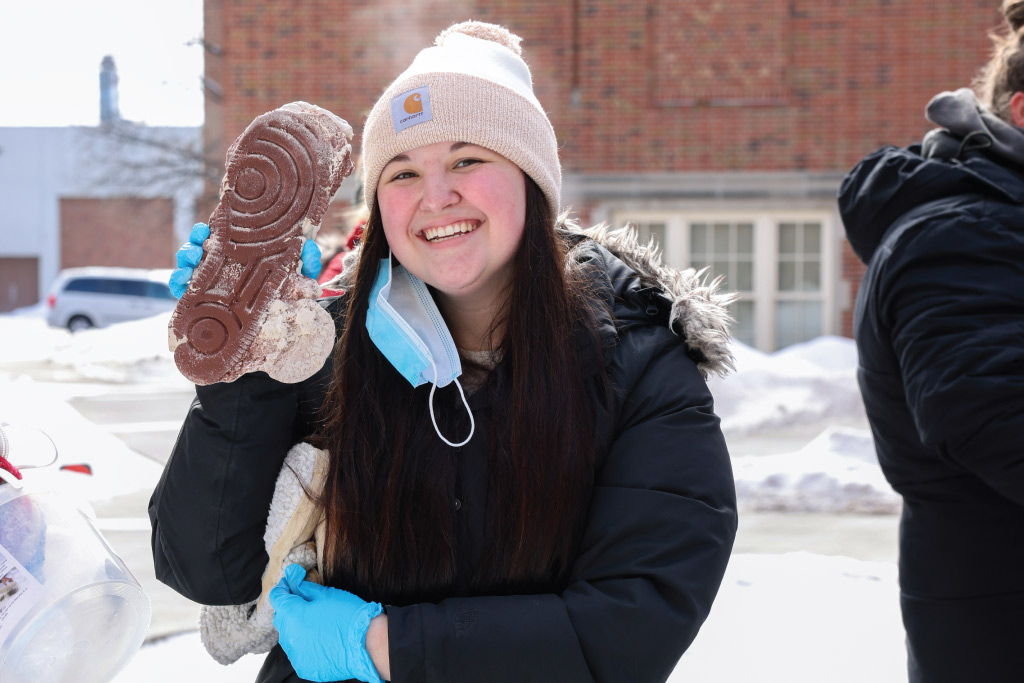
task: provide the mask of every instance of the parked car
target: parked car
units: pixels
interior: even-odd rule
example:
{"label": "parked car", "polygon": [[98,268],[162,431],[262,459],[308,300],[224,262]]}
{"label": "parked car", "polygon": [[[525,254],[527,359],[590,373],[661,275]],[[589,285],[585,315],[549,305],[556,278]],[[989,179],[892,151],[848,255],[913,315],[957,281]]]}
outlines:
{"label": "parked car", "polygon": [[144,318],[173,310],[177,301],[170,292],[168,284],[171,269],[146,269],[99,267],[67,268],[58,274],[47,298],[48,310],[47,321],[51,326],[66,327],[73,332],[92,327],[103,327],[115,323]]}

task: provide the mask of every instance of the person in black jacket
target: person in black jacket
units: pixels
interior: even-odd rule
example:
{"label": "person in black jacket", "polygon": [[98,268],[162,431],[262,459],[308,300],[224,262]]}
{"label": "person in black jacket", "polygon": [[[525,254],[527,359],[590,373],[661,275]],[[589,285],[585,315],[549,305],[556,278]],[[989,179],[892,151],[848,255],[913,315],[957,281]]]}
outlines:
{"label": "person in black jacket", "polygon": [[729,457],[705,378],[731,368],[725,296],[692,272],[669,269],[629,231],[581,230],[559,217],[560,171],[555,134],[535,97],[516,37],[499,26],[469,22],[448,28],[382,95],[363,128],[364,193],[370,212],[362,244],[350,254],[337,287],[346,294],[322,302],[335,317],[339,340],[329,363],[312,378],[290,386],[255,372],[230,383],[201,386],[150,505],[157,577],[194,601],[209,605],[242,605],[258,598],[268,557],[263,541],[274,484],[290,446],[310,439],[330,454],[317,503],[323,514],[316,561],[325,585],[313,584],[299,565],[291,565],[269,595],[280,637],[259,674],[259,682],[350,679],[430,683],[540,681],[664,682],[710,612],[737,532],[735,493]]}
{"label": "person in black jacket", "polygon": [[910,682],[1020,681],[1024,676],[1020,647],[1024,637],[1024,67],[1024,2],[1003,3],[1011,28],[980,80],[981,103],[969,88],[938,94],[927,106],[927,118],[941,127],[907,149],[886,147],[866,157],[844,180],[838,200],[851,247],[868,267],[857,297],[855,319],[860,385],[881,466],[894,489],[903,495],[899,563],[902,613],[906,631]]}

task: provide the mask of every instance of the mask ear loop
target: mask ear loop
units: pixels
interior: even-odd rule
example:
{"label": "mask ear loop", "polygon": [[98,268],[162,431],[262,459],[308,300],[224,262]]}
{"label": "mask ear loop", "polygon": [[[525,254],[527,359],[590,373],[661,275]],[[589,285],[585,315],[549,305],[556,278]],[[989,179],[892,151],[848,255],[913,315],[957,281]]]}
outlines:
{"label": "mask ear loop", "polygon": [[460,447],[468,443],[474,434],[475,428],[475,422],[464,393],[463,389],[457,379],[453,380],[458,388],[462,401],[471,420],[471,429],[469,435],[460,443],[453,443],[444,437],[439,430],[435,417],[433,403],[434,393],[437,387],[437,379],[438,375],[435,362],[431,359],[435,380],[432,384],[429,396],[429,409],[430,415],[435,431],[440,439],[452,447]]}

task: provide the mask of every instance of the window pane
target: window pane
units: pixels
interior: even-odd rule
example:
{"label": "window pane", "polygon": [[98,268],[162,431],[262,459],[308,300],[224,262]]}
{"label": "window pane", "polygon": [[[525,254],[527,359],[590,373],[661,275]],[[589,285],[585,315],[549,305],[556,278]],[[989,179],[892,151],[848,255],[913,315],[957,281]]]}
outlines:
{"label": "window pane", "polygon": [[797,264],[791,261],[780,261],[778,265],[778,287],[779,291],[796,291],[796,272]]}
{"label": "window pane", "polygon": [[665,225],[662,223],[640,223],[634,224],[638,235],[638,241],[641,246],[647,246],[653,237],[656,246],[664,246],[664,241]]}
{"label": "window pane", "polygon": [[712,275],[715,277],[721,275],[726,277],[725,283],[730,289],[735,289],[732,284],[730,275],[729,264],[728,262],[717,261],[712,264]]}
{"label": "window pane", "polygon": [[802,272],[802,284],[801,289],[804,291],[820,291],[821,287],[820,274],[820,263],[813,261],[807,261],[803,263]]}
{"label": "window pane", "polygon": [[663,247],[665,243],[665,230],[666,232],[665,224],[661,223],[651,224],[648,226],[649,232],[649,236],[654,239],[655,245],[659,247]]}
{"label": "window pane", "polygon": [[691,249],[691,253],[694,258],[705,256],[708,250],[707,239],[707,226],[702,223],[695,223],[691,225],[691,235],[690,239]]}
{"label": "window pane", "polygon": [[725,255],[730,253],[730,242],[729,238],[730,224],[718,223],[713,226],[713,241],[714,251],[716,255]]}
{"label": "window pane", "polygon": [[807,223],[802,227],[804,228],[803,241],[803,253],[809,256],[820,255],[821,247],[821,226],[817,223]]}
{"label": "window pane", "polygon": [[749,291],[753,290],[753,263],[750,261],[737,261],[736,266],[736,276],[735,289],[743,291]]}
{"label": "window pane", "polygon": [[793,223],[783,223],[779,225],[779,254],[796,254],[796,232],[797,226]]}
{"label": "window pane", "polygon": [[733,303],[729,308],[729,312],[735,320],[732,330],[734,339],[750,346],[754,346],[755,342],[755,309],[754,302],[750,300],[740,300]]}
{"label": "window pane", "polygon": [[801,302],[781,301],[776,304],[775,348],[780,349],[800,341],[801,323]]}
{"label": "window pane", "polygon": [[738,254],[753,254],[753,225],[749,223],[742,223],[737,225],[737,243],[736,250]]}
{"label": "window pane", "polygon": [[822,303],[818,301],[781,301],[776,303],[776,319],[775,348],[779,349],[820,336],[822,329]]}
{"label": "window pane", "polygon": [[821,302],[807,301],[809,302],[802,302],[802,337],[801,341],[805,341],[821,335],[822,331],[822,306]]}

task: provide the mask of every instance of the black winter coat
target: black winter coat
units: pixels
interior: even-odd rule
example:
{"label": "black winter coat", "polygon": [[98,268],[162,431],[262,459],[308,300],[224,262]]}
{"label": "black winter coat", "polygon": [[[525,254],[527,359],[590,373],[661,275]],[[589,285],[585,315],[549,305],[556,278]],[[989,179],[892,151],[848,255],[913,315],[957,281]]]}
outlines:
{"label": "black winter coat", "polygon": [[[438,602],[387,606],[392,679],[398,683],[516,682],[533,681],[641,683],[666,680],[707,616],[723,576],[736,530],[735,493],[728,453],[702,372],[723,372],[731,360],[726,346],[724,300],[693,278],[647,263],[633,240],[615,233],[599,235],[606,244],[632,252],[633,266],[646,270],[642,277],[590,239],[574,250],[575,259],[596,265],[599,290],[613,316],[602,321],[601,334],[608,348],[606,367],[614,395],[610,405],[594,397],[598,411],[597,474],[589,516],[567,589],[544,594],[509,596],[456,595]],[[262,538],[275,479],[289,446],[309,436],[330,375],[328,366],[315,377],[296,385],[283,385],[258,372],[233,382],[201,387],[150,504],[157,578],[189,598],[204,604],[242,604],[257,598],[267,559]],[[460,449],[457,545],[478,557],[486,542],[485,502],[488,407],[479,391],[469,399],[478,426],[470,443]],[[298,680],[279,645],[271,651],[258,680],[262,683]]]}
{"label": "black winter coat", "polygon": [[851,245],[868,267],[856,301],[855,322],[859,361],[859,381],[882,470],[904,501],[900,534],[900,587],[912,681],[1024,681],[1024,662],[1019,651],[1024,641],[1024,167],[1013,167],[979,151],[962,153],[960,141],[942,132],[930,158],[923,157],[920,144],[907,149],[883,148],[864,159],[846,178],[840,191],[840,207]]}

